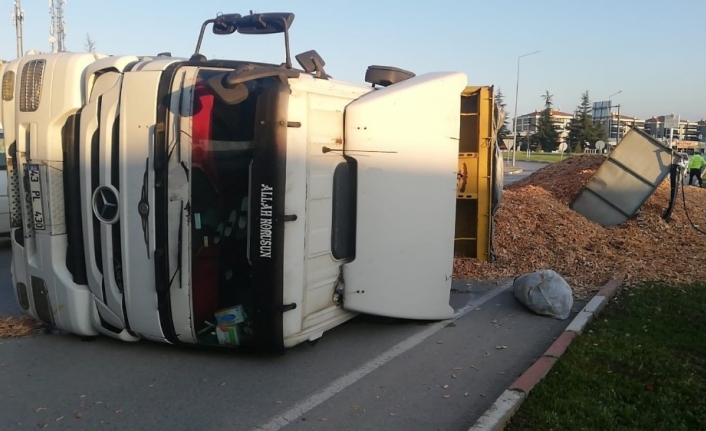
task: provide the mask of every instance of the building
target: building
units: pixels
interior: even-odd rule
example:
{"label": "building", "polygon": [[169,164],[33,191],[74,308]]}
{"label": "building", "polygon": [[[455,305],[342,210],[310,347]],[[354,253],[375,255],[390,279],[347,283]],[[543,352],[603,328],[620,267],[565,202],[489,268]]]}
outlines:
{"label": "building", "polygon": [[[706,128],[706,122],[702,120],[698,122],[680,119],[679,128],[673,130],[673,139],[676,141],[704,141],[704,131]],[[656,139],[669,139],[670,135],[670,129],[665,128],[665,116],[656,116],[645,121],[645,131]]]}
{"label": "building", "polygon": [[[649,135],[666,143],[670,135],[670,130],[664,127],[665,116],[656,116],[649,119],[643,120],[633,116],[623,115],[606,108],[604,117],[594,119],[594,123],[602,125],[606,138],[606,142],[614,147],[631,128],[643,130]],[[681,119],[678,128],[673,130],[673,140],[680,143],[680,147],[689,146],[688,142],[700,142],[702,148],[706,143],[706,118],[698,121],[692,121]],[[518,138],[536,133],[538,123],[543,111],[538,110],[517,117],[517,126]],[[560,134],[561,140],[565,142],[568,132],[568,124],[575,115],[557,110],[552,110],[552,122]]]}
{"label": "building", "polygon": [[618,131],[620,131],[619,136],[621,138],[632,128],[636,128],[641,130],[645,130],[645,120],[639,119],[636,117],[621,115],[618,121],[618,112],[611,112],[610,117],[598,120],[594,120],[594,122],[602,125],[607,141],[611,145],[615,145],[618,141]]}
{"label": "building", "polygon": [[[531,113],[522,115],[517,117],[517,125],[516,129],[520,136],[525,136],[536,133],[537,125],[544,111],[537,111],[537,110]],[[568,133],[567,127],[572,118],[574,118],[574,114],[563,112],[559,110],[551,110],[552,123],[559,132],[562,141],[564,141]]]}

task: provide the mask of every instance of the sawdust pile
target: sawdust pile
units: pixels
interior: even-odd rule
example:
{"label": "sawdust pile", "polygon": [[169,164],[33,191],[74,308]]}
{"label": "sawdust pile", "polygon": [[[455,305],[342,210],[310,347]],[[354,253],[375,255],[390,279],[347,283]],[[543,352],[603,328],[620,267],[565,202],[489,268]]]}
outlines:
{"label": "sawdust pile", "polygon": [[[466,279],[481,279],[511,277],[541,269],[553,269],[565,277],[579,297],[593,293],[617,272],[627,273],[626,282],[661,281],[672,283],[691,283],[706,282],[706,235],[698,233],[691,225],[685,212],[680,188],[679,199],[668,224],[661,217],[669,202],[670,190],[668,177],[641,208],[636,217],[618,226],[605,228],[586,219],[567,207],[605,159],[599,155],[586,155],[570,158],[544,168],[532,175],[507,187],[504,193],[502,204],[495,217],[496,222],[494,244],[497,260],[493,263],[470,260],[455,260],[454,277]],[[706,230],[706,189],[685,186],[686,206],[692,221],[702,230]]]}
{"label": "sawdust pile", "polygon": [[22,337],[30,335],[45,328],[44,324],[30,317],[24,316],[22,317],[0,317],[0,338],[17,337]]}

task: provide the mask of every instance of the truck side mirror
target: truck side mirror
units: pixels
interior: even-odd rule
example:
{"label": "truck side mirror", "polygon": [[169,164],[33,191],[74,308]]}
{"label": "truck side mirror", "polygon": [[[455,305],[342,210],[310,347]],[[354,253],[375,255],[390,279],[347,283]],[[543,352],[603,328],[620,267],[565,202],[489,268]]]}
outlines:
{"label": "truck side mirror", "polygon": [[212,30],[213,34],[220,35],[227,35],[232,34],[238,29],[237,21],[242,18],[240,14],[224,14],[219,16],[215,19],[213,23]]}
{"label": "truck side mirror", "polygon": [[238,83],[231,87],[226,88],[223,83],[227,74],[219,74],[208,79],[206,83],[207,85],[218,99],[228,105],[234,105],[246,100],[249,95],[249,91],[247,87],[244,83]]}

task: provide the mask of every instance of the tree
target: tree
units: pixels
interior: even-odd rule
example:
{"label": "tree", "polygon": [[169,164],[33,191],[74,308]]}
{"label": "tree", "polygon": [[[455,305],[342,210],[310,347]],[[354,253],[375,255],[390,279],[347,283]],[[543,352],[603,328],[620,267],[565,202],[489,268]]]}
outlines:
{"label": "tree", "polygon": [[95,50],[96,46],[95,41],[92,40],[89,34],[87,34],[86,39],[84,43],[85,50],[92,53],[96,51]]}
{"label": "tree", "polygon": [[544,151],[555,151],[558,147],[559,132],[552,121],[552,97],[547,90],[545,95],[541,96],[545,99],[545,108],[542,112],[537,124],[537,130],[535,137],[540,148]]}
{"label": "tree", "polygon": [[545,90],[545,95],[542,96],[542,97],[545,101],[545,108],[549,107],[550,108],[552,104],[552,101],[553,95],[550,95],[548,90]]}
{"label": "tree", "polygon": [[[504,139],[508,139],[512,137],[508,127],[508,120],[506,115],[503,122],[497,133],[497,137],[498,141],[502,143]],[[497,105],[501,108],[504,113],[506,113],[505,109],[506,105],[504,101],[504,95],[499,87],[497,93],[495,97]]]}
{"label": "tree", "polygon": [[569,123],[567,127],[569,131],[567,139],[567,145],[575,152],[583,152],[584,148],[593,147],[598,140],[605,139],[605,133],[601,125],[594,123],[592,117],[592,110],[588,90],[581,95],[581,104],[577,107],[573,118]]}

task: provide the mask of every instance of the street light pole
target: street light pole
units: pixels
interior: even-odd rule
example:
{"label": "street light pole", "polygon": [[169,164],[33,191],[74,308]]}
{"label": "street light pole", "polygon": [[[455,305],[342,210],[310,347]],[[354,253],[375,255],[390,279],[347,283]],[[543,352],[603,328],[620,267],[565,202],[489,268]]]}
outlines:
{"label": "street light pole", "polygon": [[513,134],[513,153],[512,166],[516,166],[516,158],[517,136],[517,119],[518,115],[517,111],[518,107],[519,82],[520,72],[520,58],[535,54],[541,52],[539,51],[529,53],[518,56],[517,63],[517,78],[516,83],[515,106],[514,111]]}

